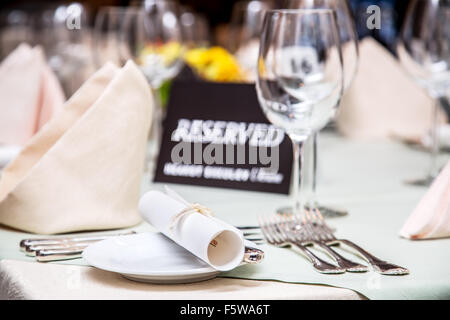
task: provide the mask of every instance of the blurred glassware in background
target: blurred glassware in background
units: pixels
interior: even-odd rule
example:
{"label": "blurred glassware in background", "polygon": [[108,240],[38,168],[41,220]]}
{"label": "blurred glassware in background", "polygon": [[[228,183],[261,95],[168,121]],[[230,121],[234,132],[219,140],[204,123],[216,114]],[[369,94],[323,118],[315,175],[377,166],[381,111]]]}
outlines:
{"label": "blurred glassware in background", "polygon": [[155,100],[154,117],[150,136],[149,153],[147,156],[147,162],[146,171],[153,172],[157,158],[162,132],[163,111],[157,90],[167,81],[175,77],[180,71],[183,65],[184,46],[179,22],[177,14],[178,10],[176,3],[169,1],[148,0],[144,2],[144,7],[130,7],[126,10],[122,26],[122,31],[120,37],[120,55],[123,62],[130,59],[135,61],[147,79],[154,93]]}
{"label": "blurred glassware in background", "polygon": [[236,56],[237,59],[241,66],[247,74],[248,81],[255,81],[257,74],[257,60],[261,33],[264,16],[267,10],[274,8],[272,2],[268,1],[259,1],[253,0],[251,1],[240,1],[235,3],[232,10],[230,37],[227,49]]}
{"label": "blurred glassware in background", "polygon": [[59,79],[67,97],[71,96],[94,71],[92,52],[92,46],[91,29],[88,23],[88,17],[87,8],[81,4],[76,2],[65,5],[60,5],[53,9],[46,9],[39,13],[35,26],[39,29],[39,41],[43,46],[47,57],[48,63]]}
{"label": "blurred glassware in background", "polygon": [[[289,9],[318,9],[322,8],[335,10],[339,33],[343,59],[344,77],[344,92],[349,88],[355,76],[357,70],[359,57],[358,46],[358,36],[356,31],[353,17],[347,0],[286,0],[284,6]],[[324,206],[320,206],[317,202],[317,193],[316,189],[317,183],[317,173],[318,151],[317,147],[318,133],[324,127],[317,127],[306,145],[305,156],[306,154],[305,166],[308,168],[305,171],[305,180],[307,182],[305,190],[308,194],[308,206],[311,208],[317,208],[327,217],[343,215],[345,212]],[[279,210],[282,212],[290,209],[283,208]],[[305,63],[311,63],[310,58],[309,61],[305,60]]]}
{"label": "blurred glassware in background", "polygon": [[153,89],[157,89],[167,80],[171,79],[177,75],[183,64],[182,57],[184,50],[179,22],[176,14],[177,10],[174,2],[156,1],[151,5],[146,1],[146,8],[135,8],[131,7],[126,10],[122,27],[121,38],[120,55],[123,62],[129,59],[134,60],[141,69]]}
{"label": "blurred glassware in background", "polygon": [[31,19],[30,15],[26,11],[18,9],[13,9],[11,10],[3,10],[0,14],[0,59],[4,58],[17,47],[20,43],[26,43],[33,44],[33,31],[31,27]]}
{"label": "blurred glassware in background", "polygon": [[125,15],[126,7],[121,7],[107,6],[105,7],[100,7],[96,16],[94,24],[93,37],[93,54],[96,67],[99,68],[107,62],[112,62],[119,66],[121,65],[120,50],[119,48],[120,44],[120,34],[122,27],[123,20]]}
{"label": "blurred glassware in background", "polygon": [[207,19],[201,14],[195,12],[189,8],[185,6],[180,6],[179,18],[182,35],[184,44],[189,48],[208,47],[210,44],[210,40],[209,25]]}
{"label": "blurred glassware in background", "polygon": [[266,13],[261,39],[258,61],[258,76],[256,84],[258,97],[261,107],[269,121],[276,126],[285,130],[292,142],[294,155],[294,168],[292,176],[292,187],[291,192],[293,204],[291,213],[303,214],[304,204],[299,191],[302,187],[303,155],[303,146],[305,142],[312,133],[324,127],[334,116],[343,92],[344,84],[343,66],[339,32],[334,12],[328,9],[311,9],[307,10],[273,10]]}
{"label": "blurred glassware in background", "polygon": [[447,95],[450,89],[450,0],[411,0],[408,9],[401,32],[397,50],[400,61],[404,67],[409,73],[428,93],[436,101],[432,118],[431,131],[432,142],[430,168],[427,177],[416,180],[408,181],[408,183],[416,185],[430,185],[439,172],[436,161],[439,151],[439,147],[438,137],[436,133],[438,125],[438,115],[441,99]]}

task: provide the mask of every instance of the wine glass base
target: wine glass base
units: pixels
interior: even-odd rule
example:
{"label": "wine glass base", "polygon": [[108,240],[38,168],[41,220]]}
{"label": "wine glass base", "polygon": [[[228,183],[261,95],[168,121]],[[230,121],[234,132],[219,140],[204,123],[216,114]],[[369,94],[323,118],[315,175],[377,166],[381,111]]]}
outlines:
{"label": "wine glass base", "polygon": [[[323,217],[327,218],[331,218],[342,217],[348,215],[348,211],[325,206],[317,205],[318,210],[319,210]],[[292,214],[293,210],[292,207],[282,207],[276,210],[277,214]],[[305,205],[305,209],[309,210],[309,207]]]}
{"label": "wine glass base", "polygon": [[426,177],[421,179],[407,180],[404,181],[405,184],[415,186],[430,186],[434,180],[434,177],[430,176]]}

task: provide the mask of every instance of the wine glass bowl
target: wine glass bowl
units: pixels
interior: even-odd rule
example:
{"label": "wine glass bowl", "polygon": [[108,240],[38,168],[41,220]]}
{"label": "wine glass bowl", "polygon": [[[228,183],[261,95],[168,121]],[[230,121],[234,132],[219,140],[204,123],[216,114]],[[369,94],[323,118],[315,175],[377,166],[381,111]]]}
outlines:
{"label": "wine glass bowl", "polygon": [[126,9],[122,7],[105,6],[100,8],[96,16],[94,25],[93,38],[94,60],[97,67],[100,67],[107,62],[112,62],[120,66],[121,62],[119,53],[120,51],[120,35],[122,24]]}
{"label": "wine glass bowl", "polygon": [[152,88],[157,89],[166,81],[176,76],[180,70],[183,64],[182,57],[184,53],[184,49],[181,32],[178,19],[176,15],[176,7],[174,3],[168,2],[157,1],[152,3],[146,3],[145,8],[128,8],[125,14],[122,29],[121,41],[124,45],[121,46],[121,57],[125,60],[132,59],[138,64],[149,82]]}
{"label": "wine glass bowl", "polygon": [[273,7],[272,3],[268,1],[249,0],[251,1],[239,1],[233,4],[230,28],[230,37],[228,43],[228,50],[233,53],[236,57],[247,76],[248,80],[253,82],[256,78],[257,59],[258,53],[259,43],[265,12]]}

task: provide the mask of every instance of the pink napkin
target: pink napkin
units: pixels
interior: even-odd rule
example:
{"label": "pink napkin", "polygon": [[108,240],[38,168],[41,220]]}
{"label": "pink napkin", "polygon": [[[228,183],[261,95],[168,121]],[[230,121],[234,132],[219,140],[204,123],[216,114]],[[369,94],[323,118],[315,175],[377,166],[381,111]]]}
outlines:
{"label": "pink napkin", "polygon": [[405,238],[414,239],[426,239],[450,237],[450,160],[446,166],[435,180],[425,195],[421,200],[416,208],[406,222],[400,232],[400,235]]}
{"label": "pink napkin", "polygon": [[20,44],[0,65],[0,144],[15,145],[23,145],[56,113],[61,109],[65,101],[64,94],[56,77],[46,63],[42,49],[38,47],[31,48],[28,44]]}

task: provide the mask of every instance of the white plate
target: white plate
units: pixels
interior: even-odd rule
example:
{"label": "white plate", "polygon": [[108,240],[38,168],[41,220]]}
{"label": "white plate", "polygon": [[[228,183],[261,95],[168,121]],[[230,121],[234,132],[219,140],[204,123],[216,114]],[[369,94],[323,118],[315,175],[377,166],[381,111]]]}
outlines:
{"label": "white plate", "polygon": [[217,276],[219,272],[171,240],[159,233],[151,232],[125,236],[120,236],[98,242],[89,246],[83,253],[83,257],[90,265],[103,270],[119,273],[129,279],[137,281],[155,283],[188,283],[211,279]]}

